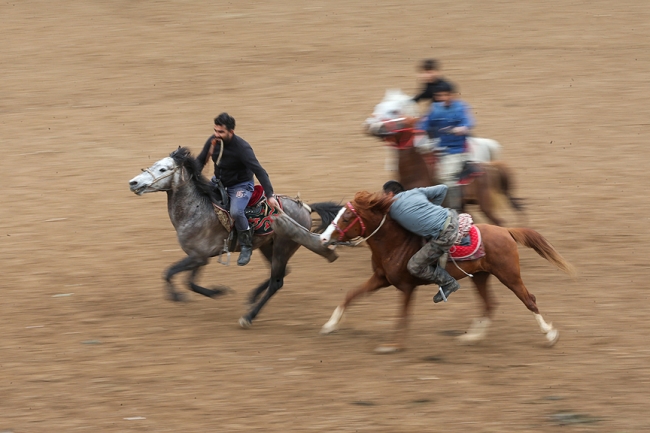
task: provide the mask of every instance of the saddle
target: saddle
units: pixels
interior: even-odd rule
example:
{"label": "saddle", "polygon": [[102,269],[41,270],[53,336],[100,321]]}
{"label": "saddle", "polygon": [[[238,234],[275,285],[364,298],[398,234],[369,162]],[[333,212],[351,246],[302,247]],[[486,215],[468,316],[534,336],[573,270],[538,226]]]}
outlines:
{"label": "saddle", "polygon": [[[268,204],[262,185],[255,185],[252,195],[245,210],[245,214],[248,220],[253,235],[260,236],[264,236],[273,233],[271,225],[273,217],[280,213]],[[229,202],[226,189],[218,182],[215,189],[216,200],[213,200],[213,206],[219,220],[224,227],[229,232],[233,232],[234,222],[229,211]],[[280,208],[283,203],[279,200]]]}

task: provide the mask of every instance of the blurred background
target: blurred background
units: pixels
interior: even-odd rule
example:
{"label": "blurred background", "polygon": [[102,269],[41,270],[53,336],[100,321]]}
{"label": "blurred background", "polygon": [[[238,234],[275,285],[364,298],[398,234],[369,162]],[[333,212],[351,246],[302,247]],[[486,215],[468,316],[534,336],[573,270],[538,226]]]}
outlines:
{"label": "blurred background", "polygon": [[[269,1],[265,2],[129,1],[28,1],[0,3],[0,133],[2,184],[0,191],[0,255],[3,271],[0,306],[0,432],[103,431],[346,431],[548,432],[562,425],[571,431],[626,432],[650,430],[646,408],[649,385],[647,258],[650,252],[648,178],[650,10],[644,2],[482,1]],[[362,133],[362,123],[390,87],[417,94],[417,64],[426,57],[440,60],[444,77],[454,82],[477,120],[476,135],[496,139],[503,145],[502,159],[514,170],[516,195],[525,199],[529,226],[541,232],[579,271],[572,280],[528,250],[521,250],[523,277],[546,319],[558,327],[562,339],[548,350],[530,313],[503,285],[491,282],[500,304],[488,339],[477,347],[458,346],[454,339],[479,313],[480,303],[469,280],[447,305],[433,305],[434,287],[422,287],[414,307],[408,351],[390,356],[374,355],[373,347],[391,336],[400,294],[389,288],[351,307],[339,333],[322,338],[317,332],[347,291],[371,276],[368,248],[345,249],[333,265],[302,248],[290,262],[291,274],[249,331],[237,326],[249,291],[268,276],[259,252],[247,268],[208,266],[200,279],[204,285],[226,284],[236,293],[214,301],[191,294],[185,305],[164,300],[162,270],[183,256],[167,214],[164,193],[137,197],[128,190],[128,180],[181,145],[198,154],[217,114],[225,110],[237,119],[236,133],[251,143],[278,192],[301,197],[308,202],[349,200],[358,190],[375,191],[396,174],[384,170],[385,145]],[[505,207],[499,212],[512,225],[518,221]]]}

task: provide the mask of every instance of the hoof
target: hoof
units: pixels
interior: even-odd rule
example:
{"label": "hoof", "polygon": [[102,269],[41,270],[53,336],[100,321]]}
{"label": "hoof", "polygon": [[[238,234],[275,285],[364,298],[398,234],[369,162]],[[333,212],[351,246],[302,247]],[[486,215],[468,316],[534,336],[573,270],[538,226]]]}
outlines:
{"label": "hoof", "polygon": [[547,341],[546,346],[548,347],[552,347],[556,344],[559,339],[559,332],[557,329],[553,329],[546,334]]}
{"label": "hoof", "polygon": [[174,302],[184,302],[186,301],[186,297],[182,294],[177,292],[172,292],[167,294],[167,299]]}
{"label": "hoof", "polygon": [[321,328],[320,333],[322,335],[327,335],[335,332],[338,331],[338,326],[336,325],[332,325],[328,326],[327,324]]}
{"label": "hoof", "polygon": [[457,337],[456,340],[459,344],[464,345],[475,345],[482,341],[485,338],[481,335],[470,334],[468,333]]}
{"label": "hoof", "polygon": [[234,293],[234,290],[226,286],[219,286],[211,289],[212,295],[211,293],[210,298],[215,299],[217,298],[225,295]]}
{"label": "hoof", "polygon": [[252,323],[251,320],[245,317],[241,317],[239,320],[239,325],[244,329],[248,329],[252,327]]}
{"label": "hoof", "polygon": [[400,352],[404,350],[401,346],[395,345],[380,345],[382,346],[378,346],[375,350],[375,353],[380,354],[390,354]]}

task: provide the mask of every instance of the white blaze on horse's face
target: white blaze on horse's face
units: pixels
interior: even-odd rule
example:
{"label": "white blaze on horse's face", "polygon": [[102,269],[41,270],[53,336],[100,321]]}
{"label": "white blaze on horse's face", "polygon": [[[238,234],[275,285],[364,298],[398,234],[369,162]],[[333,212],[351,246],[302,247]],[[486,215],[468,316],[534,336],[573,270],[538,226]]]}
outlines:
{"label": "white blaze on horse's face", "polygon": [[327,244],[331,242],[332,235],[336,230],[336,226],[338,222],[341,217],[345,212],[346,208],[342,207],[335,218],[330,225],[320,236],[321,241],[323,244]]}
{"label": "white blaze on horse's face", "polygon": [[171,189],[172,178],[176,167],[175,161],[170,157],[166,157],[156,162],[149,169],[143,169],[143,173],[135,177],[129,181],[129,186],[131,191],[140,196],[141,194]]}

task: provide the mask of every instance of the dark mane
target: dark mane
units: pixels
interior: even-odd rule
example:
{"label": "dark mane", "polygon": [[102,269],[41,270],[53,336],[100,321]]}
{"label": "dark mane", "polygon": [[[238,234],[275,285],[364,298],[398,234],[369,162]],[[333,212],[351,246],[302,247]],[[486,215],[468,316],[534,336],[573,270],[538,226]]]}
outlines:
{"label": "dark mane", "polygon": [[186,172],[200,194],[211,201],[215,201],[212,183],[204,177],[201,172],[202,171],[199,163],[191,154],[190,150],[185,147],[180,147],[169,155],[175,161],[178,166],[185,168]]}
{"label": "dark mane", "polygon": [[355,194],[354,201],[355,207],[358,212],[367,217],[370,217],[369,213],[378,213],[382,215],[387,214],[394,199],[381,193],[371,193],[367,191],[362,191]]}

